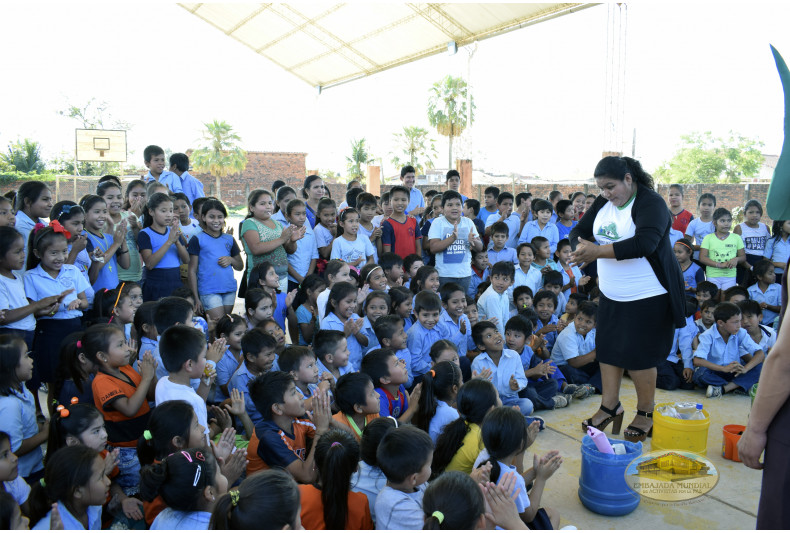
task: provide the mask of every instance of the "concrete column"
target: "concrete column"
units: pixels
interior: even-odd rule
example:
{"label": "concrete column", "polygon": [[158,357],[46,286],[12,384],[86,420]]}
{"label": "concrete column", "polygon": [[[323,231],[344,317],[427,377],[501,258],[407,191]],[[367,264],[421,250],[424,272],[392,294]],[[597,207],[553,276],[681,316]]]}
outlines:
{"label": "concrete column", "polygon": [[459,192],[463,195],[469,197],[473,197],[472,190],[472,171],[473,169],[472,160],[464,160],[456,159],[456,168],[460,175],[460,185]]}
{"label": "concrete column", "polygon": [[368,165],[367,168],[367,191],[375,196],[380,196],[381,192],[381,167],[377,165]]}

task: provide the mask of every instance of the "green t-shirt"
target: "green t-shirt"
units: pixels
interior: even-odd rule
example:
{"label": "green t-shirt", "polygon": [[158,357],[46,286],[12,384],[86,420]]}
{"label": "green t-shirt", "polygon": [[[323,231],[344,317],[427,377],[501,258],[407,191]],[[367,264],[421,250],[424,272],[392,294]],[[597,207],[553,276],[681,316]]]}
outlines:
{"label": "green t-shirt", "polygon": [[[741,236],[734,233],[731,233],[723,240],[716,236],[715,232],[706,236],[701,243],[700,247],[708,250],[709,258],[715,262],[724,263],[736,257],[739,250],[744,249],[744,244]],[[736,277],[736,268],[717,268],[706,265],[706,275],[708,278],[713,277]]]}

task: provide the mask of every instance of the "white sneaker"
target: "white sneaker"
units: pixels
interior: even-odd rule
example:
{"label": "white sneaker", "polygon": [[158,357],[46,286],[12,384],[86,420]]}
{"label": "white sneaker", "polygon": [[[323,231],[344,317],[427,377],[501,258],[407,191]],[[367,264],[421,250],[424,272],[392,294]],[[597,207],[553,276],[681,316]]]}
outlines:
{"label": "white sneaker", "polygon": [[720,398],[722,395],[722,387],[709,385],[707,388],[706,395],[707,398]]}

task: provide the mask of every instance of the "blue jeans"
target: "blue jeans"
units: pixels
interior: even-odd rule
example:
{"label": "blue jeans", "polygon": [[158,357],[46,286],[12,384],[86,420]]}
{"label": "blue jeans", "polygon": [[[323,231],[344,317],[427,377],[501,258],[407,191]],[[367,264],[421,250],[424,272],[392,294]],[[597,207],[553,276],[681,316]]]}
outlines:
{"label": "blue jeans", "polygon": [[703,388],[709,385],[716,386],[723,386],[733,382],[748,392],[752,386],[759,381],[762,365],[762,363],[753,368],[747,373],[736,376],[732,373],[727,373],[715,371],[704,367],[697,367],[694,372],[692,380],[695,384]]}
{"label": "blue jeans", "polygon": [[451,282],[456,283],[462,287],[464,294],[468,292],[471,276],[457,278],[449,277],[444,277],[440,276],[439,279],[440,283],[440,287],[446,283]]}
{"label": "blue jeans", "polygon": [[501,398],[503,406],[510,406],[517,405],[522,413],[525,417],[533,412],[534,408],[532,401],[527,398],[521,398],[517,396],[510,396],[506,397]]}
{"label": "blue jeans", "polygon": [[127,496],[133,495],[139,493],[140,475],[141,466],[138,457],[136,448],[130,447],[119,447],[118,463],[119,473],[115,480]]}

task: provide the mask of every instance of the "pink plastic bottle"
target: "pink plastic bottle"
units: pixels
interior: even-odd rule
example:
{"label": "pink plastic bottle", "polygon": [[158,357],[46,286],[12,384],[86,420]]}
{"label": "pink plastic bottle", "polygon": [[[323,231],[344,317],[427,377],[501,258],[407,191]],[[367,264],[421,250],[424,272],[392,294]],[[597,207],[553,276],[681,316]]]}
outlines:
{"label": "pink plastic bottle", "polygon": [[593,441],[597,448],[601,453],[610,454],[614,455],[615,453],[605,433],[589,425],[587,432]]}

